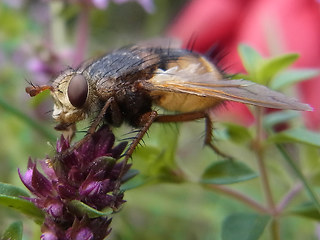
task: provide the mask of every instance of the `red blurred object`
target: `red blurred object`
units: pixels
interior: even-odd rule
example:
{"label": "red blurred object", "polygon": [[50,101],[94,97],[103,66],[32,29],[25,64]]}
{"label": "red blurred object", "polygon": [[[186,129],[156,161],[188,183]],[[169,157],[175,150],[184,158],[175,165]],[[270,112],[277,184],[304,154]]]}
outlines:
{"label": "red blurred object", "polygon": [[[264,56],[273,56],[290,52],[300,53],[300,57],[294,66],[308,68],[320,68],[320,3],[315,0],[226,0],[192,0],[183,10],[171,27],[169,31],[169,35],[181,39],[185,45],[195,36],[195,42],[192,49],[201,52],[205,52],[217,43],[227,54],[220,63],[222,68],[226,68],[228,73],[235,73],[244,72],[244,68],[241,64],[237,51],[237,47],[239,43],[245,43],[253,47]],[[308,103],[314,108],[313,112],[304,112],[306,125],[311,129],[320,129],[320,77],[303,82],[297,85],[298,93],[302,101]],[[254,121],[253,117],[246,107],[241,104],[233,103],[228,105],[228,111],[222,113],[223,118],[234,119],[243,124],[248,125]]]}

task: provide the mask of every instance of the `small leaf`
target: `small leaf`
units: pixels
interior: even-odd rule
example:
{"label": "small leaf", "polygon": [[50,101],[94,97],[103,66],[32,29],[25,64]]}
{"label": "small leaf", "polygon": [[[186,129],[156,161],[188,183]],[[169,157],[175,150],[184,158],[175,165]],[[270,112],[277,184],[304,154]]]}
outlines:
{"label": "small leaf", "polygon": [[12,223],[9,227],[8,227],[4,233],[0,238],[2,239],[0,240],[21,240],[23,235],[23,226],[21,221],[20,221]]}
{"label": "small leaf", "polygon": [[164,125],[159,124],[155,124],[150,127],[149,134],[142,139],[146,146],[138,147],[133,154],[133,159],[135,159],[135,166],[143,175],[148,176],[152,178],[157,178],[161,173],[163,169],[168,169],[175,168],[176,164],[175,159],[176,155],[175,154],[178,142],[178,130],[179,124],[177,125],[168,124]]}
{"label": "small leaf", "polygon": [[265,215],[251,214],[240,213],[231,215],[224,220],[222,228],[222,240],[258,240],[264,230],[270,219],[270,217]]}
{"label": "small leaf", "polygon": [[320,70],[316,69],[290,69],[277,74],[271,81],[269,87],[275,90],[278,90],[292,84],[305,80],[318,76],[320,74]]}
{"label": "small leaf", "polygon": [[111,215],[113,213],[113,209],[111,208],[107,208],[102,211],[97,210],[93,208],[78,200],[72,200],[69,204],[69,206],[83,216],[86,215],[90,218],[96,218],[98,217]]}
{"label": "small leaf", "polygon": [[296,129],[290,129],[276,134],[269,137],[268,141],[271,142],[279,143],[290,142],[306,144],[312,146],[320,147],[320,134],[315,132],[310,131],[306,129],[298,128],[294,128]]}
{"label": "small leaf", "polygon": [[300,116],[301,114],[297,111],[293,111],[287,110],[289,111],[278,111],[265,115],[264,119],[263,120],[263,124],[264,128],[270,128],[277,124],[290,121]]}
{"label": "small leaf", "polygon": [[235,183],[252,179],[253,178],[257,177],[257,174],[254,172],[247,166],[243,163],[236,161],[227,160],[223,161],[215,162],[207,168],[202,176],[201,182],[207,184],[228,184]]}
{"label": "small leaf", "polygon": [[122,177],[121,182],[125,182],[130,180],[139,174],[139,171],[135,169],[129,169],[129,171]]}
{"label": "small leaf", "polygon": [[248,128],[242,126],[229,123],[227,123],[223,125],[226,125],[227,127],[227,133],[230,139],[235,142],[239,142],[238,143],[246,141],[252,139],[252,137]]}
{"label": "small leaf", "polygon": [[305,217],[318,221],[320,220],[320,214],[316,206],[311,202],[307,202],[295,208],[288,213],[298,215]]}
{"label": "small leaf", "polygon": [[44,216],[43,212],[33,204],[33,203],[19,197],[9,196],[4,195],[0,194],[0,205],[6,206],[14,209],[34,219],[36,223],[40,224],[43,222]]}
{"label": "small leaf", "polygon": [[137,176],[121,185],[120,190],[123,191],[127,191],[141,186],[149,182],[150,177],[144,176],[140,174],[140,175]]}
{"label": "small leaf", "polygon": [[314,185],[314,187],[319,187],[320,183],[320,171],[319,173],[318,169],[314,169],[314,166],[317,166],[319,161],[319,150],[316,148],[314,148],[315,152],[317,152],[317,155],[311,160],[315,160],[313,161],[317,163],[316,164],[311,166],[313,166],[313,169],[311,169],[315,172],[313,174],[309,175],[309,180],[312,185]]}
{"label": "small leaf", "polygon": [[283,70],[292,64],[298,59],[299,55],[297,54],[286,54],[280,56],[268,59],[264,59],[264,61],[259,65],[259,69],[257,73],[257,79],[259,79],[259,83],[263,84],[264,85],[269,85],[270,80],[278,73],[282,70]]}
{"label": "small leaf", "polygon": [[246,74],[244,74],[238,73],[240,74],[227,75],[227,78],[230,79],[240,79],[251,80],[250,76]]}
{"label": "small leaf", "polygon": [[263,60],[260,54],[252,48],[249,46],[244,44],[240,44],[238,48],[238,51],[241,58],[243,64],[247,72],[254,78],[256,74],[257,69],[262,60]]}
{"label": "small leaf", "polygon": [[4,183],[0,183],[0,194],[3,195],[18,197],[21,196],[25,197],[29,197],[29,194],[27,192],[20,188],[9,184]]}

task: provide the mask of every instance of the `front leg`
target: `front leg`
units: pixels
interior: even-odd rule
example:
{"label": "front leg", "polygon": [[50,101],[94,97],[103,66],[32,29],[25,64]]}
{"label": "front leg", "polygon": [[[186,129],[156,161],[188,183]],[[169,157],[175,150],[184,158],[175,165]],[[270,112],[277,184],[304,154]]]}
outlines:
{"label": "front leg", "polygon": [[[60,154],[65,154],[67,155],[73,152],[75,148],[76,149],[79,148],[82,144],[88,140],[96,130],[99,124],[100,124],[104,117],[107,111],[111,105],[116,104],[113,97],[110,97],[106,102],[96,118],[95,118],[88,131],[86,136],[76,143],[74,144],[64,152]],[[73,124],[69,126],[75,126],[75,124]]]}
{"label": "front leg", "polygon": [[[100,111],[98,115],[94,120],[91,125],[87,133],[87,135],[83,140],[78,142],[76,147],[80,146],[85,140],[86,142],[87,136],[88,136],[92,135],[96,130],[99,124],[100,124],[109,108],[111,109],[112,116],[112,120],[116,119],[117,121],[121,121],[118,119],[122,119],[122,116],[119,116],[120,112],[119,108],[116,103],[113,97],[110,97],[105,103],[103,107]],[[76,130],[76,124],[74,123],[59,123],[59,124],[55,126],[55,129],[63,132],[63,135],[71,141],[75,134]]]}
{"label": "front leg", "polygon": [[122,121],[123,121],[123,117],[120,110],[118,105],[113,97],[110,97],[105,103],[103,107],[96,118],[95,118],[88,131],[88,134],[93,134],[96,130],[98,126],[103,120],[108,109],[110,109],[111,119],[112,123],[114,123],[113,125],[117,126],[121,125]]}
{"label": "front leg", "polygon": [[127,151],[126,152],[125,161],[126,161],[130,158],[140,141],[146,133],[152,124],[155,120],[157,118],[158,114],[156,111],[152,111],[144,114],[138,119],[139,123],[138,123],[141,128],[130,145]]}

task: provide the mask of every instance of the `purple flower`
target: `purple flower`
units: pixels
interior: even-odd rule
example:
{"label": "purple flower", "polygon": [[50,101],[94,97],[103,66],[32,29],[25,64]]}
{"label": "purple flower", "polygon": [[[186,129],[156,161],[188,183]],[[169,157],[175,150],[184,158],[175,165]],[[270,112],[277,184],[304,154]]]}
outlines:
{"label": "purple flower", "polygon": [[115,3],[120,4],[131,1],[135,1],[141,5],[145,10],[146,12],[150,13],[154,12],[154,5],[153,0],[113,0]]}
{"label": "purple flower", "polygon": [[37,168],[37,163],[29,159],[27,171],[23,174],[19,171],[20,178],[24,184],[35,196],[34,198],[26,198],[45,212],[45,218],[42,228],[42,234],[41,239],[46,239],[50,240],[59,239],[65,240],[74,239],[104,239],[110,232],[109,226],[111,221],[110,216],[103,216],[91,218],[73,204],[75,201],[100,211],[107,208],[117,211],[124,202],[123,197],[123,192],[120,191],[121,177],[129,170],[130,165],[123,162],[117,162],[127,143],[121,143],[114,148],[115,137],[107,126],[103,126],[95,133],[89,137],[85,138],[80,146],[76,147],[70,146],[70,142],[62,136],[57,142],[56,147],[57,154],[51,159],[46,159],[39,161],[45,176]]}
{"label": "purple flower", "polygon": [[22,7],[23,3],[23,0],[3,0],[3,3],[6,4],[11,7],[14,8],[18,9]]}
{"label": "purple flower", "polygon": [[108,0],[91,0],[93,5],[97,8],[102,9],[103,9],[107,8],[108,4]]}
{"label": "purple flower", "polygon": [[[136,1],[138,3],[144,8],[146,12],[150,13],[154,12],[154,5],[153,0],[112,0],[112,1],[117,4],[121,4],[132,1]],[[75,0],[68,0],[71,2],[77,2],[91,5],[99,9],[105,9],[107,8],[109,3],[111,0],[81,0],[83,1]]]}
{"label": "purple flower", "polygon": [[49,48],[51,47],[45,44],[41,45],[43,46],[38,46],[38,51],[32,50],[32,52],[27,54],[27,59],[23,63],[26,69],[31,73],[33,81],[37,84],[46,84],[55,76],[60,73],[62,68],[66,66],[68,62],[71,62],[72,55],[70,49],[65,49],[59,52],[55,52]]}

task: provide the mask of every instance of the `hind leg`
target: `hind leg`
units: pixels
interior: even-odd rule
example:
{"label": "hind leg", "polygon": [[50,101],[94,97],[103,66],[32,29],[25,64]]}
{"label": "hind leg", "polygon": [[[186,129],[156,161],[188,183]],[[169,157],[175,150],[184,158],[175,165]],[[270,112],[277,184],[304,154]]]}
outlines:
{"label": "hind leg", "polygon": [[206,114],[205,119],[205,144],[207,145],[219,155],[225,158],[231,159],[233,158],[221,151],[213,144],[212,140],[213,134],[212,135],[213,125],[212,121],[209,116],[209,115]]}
{"label": "hind leg", "polygon": [[159,115],[155,120],[155,122],[163,122],[161,123],[170,122],[182,122],[191,121],[203,118],[205,118],[205,139],[204,143],[208,146],[219,155],[225,158],[227,158],[231,159],[231,157],[224,153],[219,150],[212,142],[212,137],[213,137],[212,133],[213,125],[212,121],[209,116],[206,112],[194,112],[192,113],[184,113],[172,115]]}

